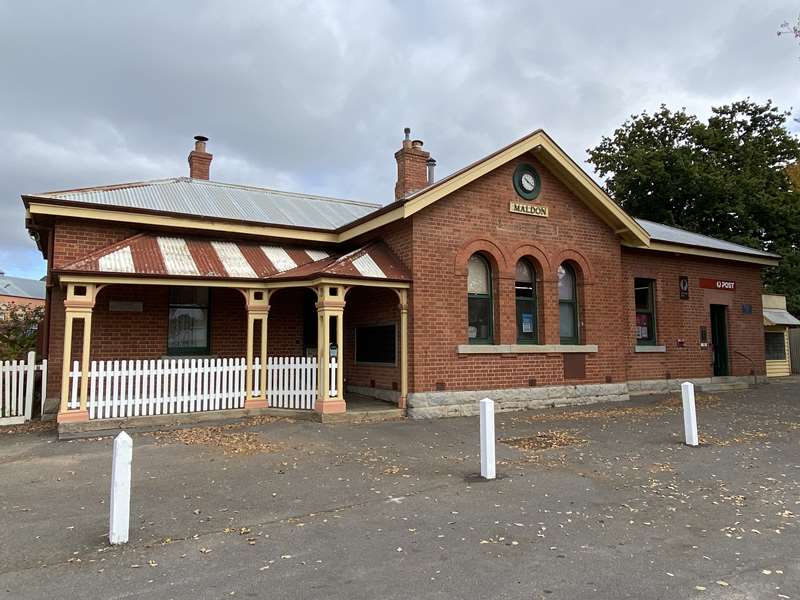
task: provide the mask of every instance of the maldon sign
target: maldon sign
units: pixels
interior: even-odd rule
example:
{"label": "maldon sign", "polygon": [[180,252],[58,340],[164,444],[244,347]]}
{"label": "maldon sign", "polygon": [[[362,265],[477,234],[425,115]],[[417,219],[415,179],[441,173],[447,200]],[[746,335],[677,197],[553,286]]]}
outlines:
{"label": "maldon sign", "polygon": [[549,217],[548,208],[544,206],[536,204],[531,204],[512,201],[509,208],[510,212],[514,213],[523,214],[539,217],[545,217],[543,218]]}
{"label": "maldon sign", "polygon": [[714,289],[731,291],[735,291],[736,287],[736,282],[731,280],[723,280],[707,278],[700,278],[699,282],[700,288],[710,289]]}

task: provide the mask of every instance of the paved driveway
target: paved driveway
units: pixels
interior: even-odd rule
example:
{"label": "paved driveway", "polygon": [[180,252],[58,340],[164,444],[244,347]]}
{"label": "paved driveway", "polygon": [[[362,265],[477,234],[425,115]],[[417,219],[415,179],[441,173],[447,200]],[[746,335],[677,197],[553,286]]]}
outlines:
{"label": "paved driveway", "polygon": [[800,386],[774,383],[753,391],[699,396],[698,414],[704,446],[695,449],[683,446],[678,398],[651,398],[635,402],[498,415],[498,438],[499,480],[485,483],[473,477],[479,467],[477,418],[353,425],[257,420],[247,425],[134,437],[132,529],[129,545],[112,548],[106,545],[111,440],[57,441],[52,431],[0,435],[0,599],[53,598],[503,598],[791,598],[800,600]]}

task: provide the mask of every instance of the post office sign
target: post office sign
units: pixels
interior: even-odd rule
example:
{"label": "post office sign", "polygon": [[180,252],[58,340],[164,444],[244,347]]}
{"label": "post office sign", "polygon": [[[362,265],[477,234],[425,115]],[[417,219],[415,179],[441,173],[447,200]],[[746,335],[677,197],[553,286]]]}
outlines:
{"label": "post office sign", "polygon": [[732,291],[736,291],[736,282],[732,280],[727,280],[707,278],[700,278],[699,282],[700,288]]}

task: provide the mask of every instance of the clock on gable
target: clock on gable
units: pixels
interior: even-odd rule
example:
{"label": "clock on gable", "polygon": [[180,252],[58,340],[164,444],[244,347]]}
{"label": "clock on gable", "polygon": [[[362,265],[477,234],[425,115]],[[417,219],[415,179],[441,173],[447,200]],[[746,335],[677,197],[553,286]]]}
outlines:
{"label": "clock on gable", "polygon": [[526,200],[534,200],[539,196],[541,189],[541,180],[539,174],[532,164],[524,163],[518,166],[514,172],[513,177],[513,183],[515,190],[520,197]]}

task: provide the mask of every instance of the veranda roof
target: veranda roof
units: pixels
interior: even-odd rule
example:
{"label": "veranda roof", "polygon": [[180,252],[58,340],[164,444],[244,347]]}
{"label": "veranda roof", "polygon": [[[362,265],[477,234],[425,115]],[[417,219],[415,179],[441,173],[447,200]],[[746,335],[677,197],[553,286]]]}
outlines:
{"label": "veranda roof", "polygon": [[378,280],[411,281],[410,275],[400,261],[383,242],[373,242],[346,253],[295,245],[219,240],[191,237],[161,236],[144,232],[104,248],[55,271],[66,273],[244,280],[305,279],[327,276]]}

